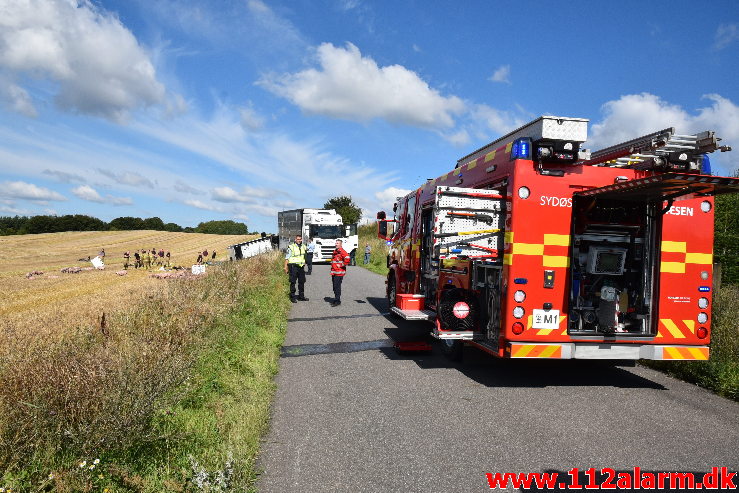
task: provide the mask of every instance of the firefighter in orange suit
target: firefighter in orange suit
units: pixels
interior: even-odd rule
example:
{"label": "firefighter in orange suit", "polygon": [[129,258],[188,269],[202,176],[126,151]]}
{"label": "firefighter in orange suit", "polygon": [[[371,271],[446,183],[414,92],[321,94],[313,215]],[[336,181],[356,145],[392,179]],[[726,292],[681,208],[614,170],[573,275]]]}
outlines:
{"label": "firefighter in orange suit", "polygon": [[347,252],[342,247],[342,240],[337,239],[335,245],[335,249],[333,252],[331,263],[331,273],[333,288],[335,299],[331,302],[330,306],[334,307],[341,304],[341,285],[346,272],[346,265],[350,264],[351,258]]}

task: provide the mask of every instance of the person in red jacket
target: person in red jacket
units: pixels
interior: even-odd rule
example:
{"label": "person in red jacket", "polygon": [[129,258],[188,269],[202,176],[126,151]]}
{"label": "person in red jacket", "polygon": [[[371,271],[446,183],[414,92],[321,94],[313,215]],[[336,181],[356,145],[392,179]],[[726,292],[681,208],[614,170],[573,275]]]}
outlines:
{"label": "person in red jacket", "polygon": [[341,286],[344,276],[346,273],[346,266],[350,263],[351,259],[349,255],[342,247],[342,240],[337,239],[335,245],[335,249],[333,252],[331,263],[331,273],[333,288],[335,299],[331,302],[330,306],[334,307],[341,304]]}

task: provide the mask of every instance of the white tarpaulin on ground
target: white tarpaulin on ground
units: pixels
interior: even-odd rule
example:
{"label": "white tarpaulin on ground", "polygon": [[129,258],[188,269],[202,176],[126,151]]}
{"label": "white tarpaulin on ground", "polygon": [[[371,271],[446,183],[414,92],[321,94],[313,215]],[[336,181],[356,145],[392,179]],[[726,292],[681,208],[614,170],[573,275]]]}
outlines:
{"label": "white tarpaulin on ground", "polygon": [[97,257],[91,259],[91,262],[96,269],[103,269],[106,267],[105,266],[102,259],[98,256],[95,256]]}

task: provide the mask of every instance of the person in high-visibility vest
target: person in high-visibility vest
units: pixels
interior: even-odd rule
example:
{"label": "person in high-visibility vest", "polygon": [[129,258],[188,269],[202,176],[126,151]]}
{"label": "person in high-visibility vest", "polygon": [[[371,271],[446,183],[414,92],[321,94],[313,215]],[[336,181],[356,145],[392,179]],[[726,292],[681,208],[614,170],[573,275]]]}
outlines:
{"label": "person in high-visibility vest", "polygon": [[[304,287],[306,278],[304,269],[306,252],[306,247],[302,243],[302,235],[297,235],[294,242],[289,245],[286,252],[284,271],[289,274],[290,286],[290,300],[295,304],[297,300],[304,301],[309,301],[304,295]],[[298,297],[295,296],[296,288],[296,280],[298,285]]]}
{"label": "person in high-visibility vest", "polygon": [[343,278],[346,273],[346,265],[350,264],[351,258],[349,254],[342,248],[342,240],[337,239],[335,243],[335,249],[333,252],[331,263],[331,273],[333,289],[335,299],[330,304],[330,306],[335,307],[341,304],[341,286]]}

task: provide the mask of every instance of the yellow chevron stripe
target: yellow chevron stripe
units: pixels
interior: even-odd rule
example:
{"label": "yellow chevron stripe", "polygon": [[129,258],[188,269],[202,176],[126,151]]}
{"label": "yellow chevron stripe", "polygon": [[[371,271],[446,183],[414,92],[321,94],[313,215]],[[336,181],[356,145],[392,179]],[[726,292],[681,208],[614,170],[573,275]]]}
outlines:
{"label": "yellow chevron stripe", "polygon": [[663,273],[685,273],[685,264],[681,262],[666,262],[662,261],[660,265],[660,271]]}
{"label": "yellow chevron stripe", "polygon": [[708,265],[712,264],[713,256],[712,254],[694,253],[686,253],[686,258],[684,262],[694,264],[703,264]]}
{"label": "yellow chevron stripe", "polygon": [[544,234],[544,245],[563,246],[570,246],[570,236],[562,234]]}
{"label": "yellow chevron stripe", "polygon": [[455,176],[457,176],[461,174],[462,170],[463,169],[459,168],[457,169],[453,172]]}
{"label": "yellow chevron stripe", "polygon": [[677,339],[685,338],[684,334],[680,330],[674,322],[670,319],[660,319],[660,320],[673,337]]}
{"label": "yellow chevron stripe", "polygon": [[510,142],[506,145],[505,150],[506,153],[510,153],[512,146],[513,142]]}
{"label": "yellow chevron stripe", "polygon": [[508,231],[504,233],[504,241],[507,243],[512,243],[513,241],[514,234],[512,231]]}
{"label": "yellow chevron stripe", "polygon": [[535,347],[535,345],[524,345],[522,346],[515,346],[519,349],[516,352],[514,356],[517,357],[526,357]]}
{"label": "yellow chevron stripe", "polygon": [[555,256],[543,255],[543,267],[569,267],[569,256]]}
{"label": "yellow chevron stripe", "polygon": [[560,346],[556,345],[551,345],[541,352],[539,356],[545,358],[550,357],[558,350]]}
{"label": "yellow chevron stripe", "polygon": [[[668,347],[664,347],[663,350],[663,359],[683,359],[681,353],[676,349],[678,348]],[[668,354],[669,358],[665,358],[664,355],[665,351]]]}
{"label": "yellow chevron stripe", "polygon": [[694,320],[683,320],[683,322],[686,326],[690,332],[691,334],[695,334],[695,325],[696,321]]}
{"label": "yellow chevron stripe", "polygon": [[669,252],[686,253],[687,251],[686,242],[662,241],[661,251],[665,252]]}
{"label": "yellow chevron stripe", "polygon": [[486,163],[494,159],[496,154],[496,150],[493,150],[485,155],[485,157],[484,162]]}
{"label": "yellow chevron stripe", "polygon": [[473,169],[477,164],[477,159],[468,164],[467,169]]}
{"label": "yellow chevron stripe", "polygon": [[707,360],[708,358],[707,354],[704,353],[701,349],[697,348],[687,348],[695,360]]}
{"label": "yellow chevron stripe", "polygon": [[512,254],[504,254],[504,256],[503,261],[504,265],[512,265],[513,258]]}

